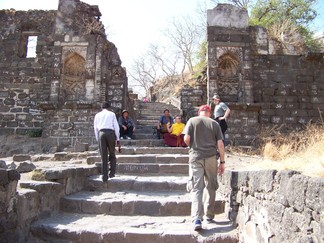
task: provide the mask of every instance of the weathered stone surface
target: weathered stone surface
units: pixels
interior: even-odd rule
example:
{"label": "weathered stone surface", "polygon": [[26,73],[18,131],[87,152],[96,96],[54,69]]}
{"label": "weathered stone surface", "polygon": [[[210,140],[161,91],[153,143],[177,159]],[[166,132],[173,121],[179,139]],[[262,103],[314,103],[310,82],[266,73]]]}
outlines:
{"label": "weathered stone surface", "polygon": [[9,169],[8,172],[8,177],[10,181],[15,181],[13,180],[17,181],[20,180],[20,174],[17,170],[13,169]]}
{"label": "weathered stone surface", "polygon": [[207,22],[208,26],[219,26],[233,28],[231,27],[238,28],[247,28],[248,26],[248,14],[246,9],[239,8],[229,4],[218,4],[215,8],[211,10],[207,10]]}
{"label": "weathered stone surface", "polygon": [[2,169],[6,169],[7,167],[6,162],[4,160],[0,160],[0,168]]}
{"label": "weathered stone surface", "polygon": [[17,162],[26,161],[31,161],[31,156],[26,154],[17,154],[19,155],[14,155],[13,157],[13,161]]}
{"label": "weathered stone surface", "polygon": [[[280,241],[285,242],[304,242],[305,239],[322,239],[319,226],[316,222],[321,222],[323,221],[318,210],[322,208],[319,202],[323,189],[321,178],[312,178],[302,175],[295,171],[282,171],[278,172],[269,170],[271,171],[262,171],[244,172],[238,171],[234,173],[225,173],[221,181],[219,192],[226,198],[226,204],[232,207],[225,210],[235,217],[233,218],[240,226],[240,239],[245,242],[255,241],[260,242],[268,241],[269,238],[274,242]],[[239,174],[241,174],[242,181],[238,183]],[[236,180],[232,184],[228,181],[229,179]]]}
{"label": "weathered stone surface", "polygon": [[[42,130],[44,139],[56,139],[58,151],[70,146],[78,151],[87,151],[85,143],[94,144],[93,129],[89,129],[93,121],[94,114],[99,110],[99,103],[105,100],[113,100],[112,107],[116,109],[129,108],[126,91],[127,85],[126,71],[121,67],[121,62],[115,45],[107,40],[102,23],[99,20],[100,12],[97,8],[77,0],[69,1],[61,0],[58,10],[45,11],[41,10],[21,11],[1,10],[1,20],[3,24],[0,29],[2,37],[0,52],[1,61],[0,65],[1,79],[1,102],[0,109],[6,117],[1,117],[0,121],[7,121],[8,115],[14,116],[6,126],[13,129],[0,128],[0,134],[32,134],[37,130]],[[34,35],[38,33],[36,58],[28,58],[28,37]],[[94,34],[86,31],[85,22],[94,20],[97,30]],[[74,67],[71,63],[77,63]],[[71,125],[66,127],[67,122]]]}
{"label": "weathered stone surface", "polygon": [[272,171],[268,170],[269,171],[255,171],[249,172],[249,190],[251,195],[254,195],[254,193],[259,192],[264,192],[268,193],[272,191],[273,189],[274,177],[276,173],[276,171]]}
{"label": "weathered stone surface", "polygon": [[305,202],[307,207],[315,211],[316,212],[324,212],[324,203],[323,205],[324,199],[324,183],[323,179],[319,178],[310,178],[307,185],[306,197],[306,201]]}
{"label": "weathered stone surface", "polygon": [[0,169],[0,185],[4,185],[8,184],[9,180],[8,177],[8,173],[6,169]]}
{"label": "weathered stone surface", "polygon": [[21,173],[30,172],[34,170],[35,168],[36,170],[36,166],[33,163],[29,162],[23,162],[19,163],[17,167],[17,171]]}

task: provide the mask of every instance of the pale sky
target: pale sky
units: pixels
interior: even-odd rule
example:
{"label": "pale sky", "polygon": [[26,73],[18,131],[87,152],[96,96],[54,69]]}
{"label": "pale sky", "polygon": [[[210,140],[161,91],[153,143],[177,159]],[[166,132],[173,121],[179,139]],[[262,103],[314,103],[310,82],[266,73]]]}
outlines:
{"label": "pale sky", "polygon": [[[176,16],[183,16],[191,14],[196,14],[197,2],[205,2],[201,0],[81,0],[89,5],[98,5],[102,15],[101,20],[105,26],[109,41],[113,42],[117,48],[122,61],[122,65],[129,69],[133,61],[136,57],[145,53],[149,44],[160,41],[162,37],[161,31],[167,27],[169,21]],[[49,9],[56,10],[58,6],[58,0],[0,0],[0,9],[6,9],[13,8],[17,10],[40,9]]]}
{"label": "pale sky", "polygon": [[[163,39],[161,31],[167,28],[169,22],[173,17],[190,16],[196,16],[197,10],[199,4],[209,3],[210,8],[214,7],[209,0],[81,0],[91,5],[98,5],[102,15],[101,19],[106,28],[108,40],[113,42],[116,46],[122,61],[122,66],[129,70],[135,58],[145,53],[149,44],[159,42]],[[58,0],[0,0],[0,9],[8,9],[13,8],[17,10],[40,9],[49,9],[56,10],[58,6]],[[324,33],[324,0],[319,0],[317,6],[319,16],[312,26],[313,30]]]}

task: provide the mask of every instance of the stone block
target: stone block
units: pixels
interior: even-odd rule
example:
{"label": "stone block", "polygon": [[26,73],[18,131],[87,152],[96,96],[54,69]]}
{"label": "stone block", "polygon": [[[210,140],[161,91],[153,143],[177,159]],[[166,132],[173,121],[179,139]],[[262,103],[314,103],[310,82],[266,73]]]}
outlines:
{"label": "stone block", "polygon": [[248,173],[249,183],[249,187],[250,195],[254,195],[254,193],[258,192],[262,192],[269,193],[273,191],[274,181],[275,176],[277,172],[276,170],[268,170],[264,171],[251,171]]}
{"label": "stone block", "polygon": [[6,169],[7,167],[6,162],[4,160],[0,160],[0,168],[2,169]]}
{"label": "stone block", "polygon": [[316,212],[324,212],[324,203],[323,205],[324,199],[324,179],[322,178],[309,178],[307,186],[306,196],[306,200],[305,203],[306,203],[306,207],[311,209],[315,211]]}
{"label": "stone block", "polygon": [[70,158],[67,152],[58,152],[54,154],[54,160],[59,161],[65,161],[70,159]]}
{"label": "stone block", "polygon": [[16,181],[20,180],[20,174],[17,170],[13,169],[14,170],[8,170],[8,177],[10,181]]}
{"label": "stone block", "polygon": [[4,186],[5,185],[9,183],[8,173],[6,169],[0,169],[0,185]]}
{"label": "stone block", "polygon": [[102,237],[103,242],[125,242],[124,233],[121,229],[110,229],[112,230],[108,232],[103,234]]}
{"label": "stone block", "polygon": [[[86,160],[87,164],[91,165],[89,164],[95,164],[97,162],[101,162],[101,157],[99,156],[89,156],[89,158],[88,156]],[[120,163],[119,158],[118,161],[117,159],[118,163]]]}
{"label": "stone block", "polygon": [[137,164],[129,163],[127,164],[117,164],[117,169],[118,173],[123,173],[121,174],[127,173],[125,174],[142,173],[146,173],[144,174],[153,173],[158,173],[159,171],[159,165],[157,164]]}
{"label": "stone block", "polygon": [[35,168],[36,170],[36,166],[33,163],[24,161],[24,162],[19,163],[17,167],[17,171],[20,173],[30,172],[34,170]]}
{"label": "stone block", "polygon": [[3,103],[6,105],[11,106],[15,105],[15,100],[10,98],[5,98],[7,99],[4,99]]}
{"label": "stone block", "polygon": [[36,219],[37,219],[39,213],[40,207],[40,200],[39,195],[35,190],[29,189],[20,189],[18,192],[18,202],[17,206],[18,224],[19,224],[21,229],[28,227],[28,224]]}
{"label": "stone block", "polygon": [[15,131],[14,128],[1,128],[0,131],[0,135],[14,135]]}
{"label": "stone block", "polygon": [[3,120],[6,121],[11,121],[15,119],[15,115],[13,114],[3,114]]}
{"label": "stone block", "polygon": [[189,168],[188,164],[160,164],[159,167],[159,171],[160,173],[171,174],[188,174]]}
{"label": "stone block", "polygon": [[86,230],[80,232],[80,242],[102,242],[102,238],[101,234],[96,233],[98,232],[93,232]]}
{"label": "stone block", "polygon": [[134,208],[135,202],[133,201],[123,201],[122,209],[123,215],[134,215]]}
{"label": "stone block", "polygon": [[134,206],[134,214],[139,215],[145,215],[156,216],[160,216],[160,213],[161,203],[157,201],[143,201],[137,200]]}
{"label": "stone block", "polygon": [[111,207],[109,213],[109,214],[116,215],[121,215],[122,213],[122,209],[123,203],[120,201],[114,201],[111,203]]}
{"label": "stone block", "polygon": [[160,230],[150,230],[148,233],[148,230],[144,228],[137,227],[133,229],[129,228],[124,234],[126,242],[138,242],[136,243],[143,242],[162,242],[159,240],[162,233],[162,231]]}
{"label": "stone block", "polygon": [[31,156],[27,154],[15,154],[17,155],[13,155],[13,161],[17,162],[26,161],[31,161]]}

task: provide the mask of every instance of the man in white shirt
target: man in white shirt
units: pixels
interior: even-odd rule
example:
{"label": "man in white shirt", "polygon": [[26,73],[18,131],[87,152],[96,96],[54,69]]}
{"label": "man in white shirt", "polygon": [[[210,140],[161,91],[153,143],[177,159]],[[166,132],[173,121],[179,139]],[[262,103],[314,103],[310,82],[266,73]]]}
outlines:
{"label": "man in white shirt", "polygon": [[96,113],[94,120],[94,129],[96,140],[98,141],[102,162],[102,178],[103,182],[107,182],[108,178],[108,154],[109,152],[110,170],[109,177],[114,177],[116,170],[116,160],[115,149],[116,141],[120,151],[121,147],[119,135],[119,125],[117,121],[116,116],[114,112],[107,110],[110,108],[110,104],[108,102],[104,102],[101,107],[103,111]]}

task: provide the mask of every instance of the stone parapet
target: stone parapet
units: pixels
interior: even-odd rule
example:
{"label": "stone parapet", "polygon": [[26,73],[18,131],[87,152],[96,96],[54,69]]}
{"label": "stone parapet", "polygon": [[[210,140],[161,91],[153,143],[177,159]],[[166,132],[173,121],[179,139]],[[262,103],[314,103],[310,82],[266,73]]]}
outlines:
{"label": "stone parapet", "polygon": [[221,179],[220,187],[219,191],[226,202],[226,211],[232,220],[237,223],[240,233],[240,241],[245,242],[268,242],[269,240],[275,242],[320,242],[324,241],[324,207],[322,202],[324,201],[324,180],[321,178],[313,178],[302,175],[295,171],[286,171],[278,172],[274,170],[266,171],[227,171]]}

